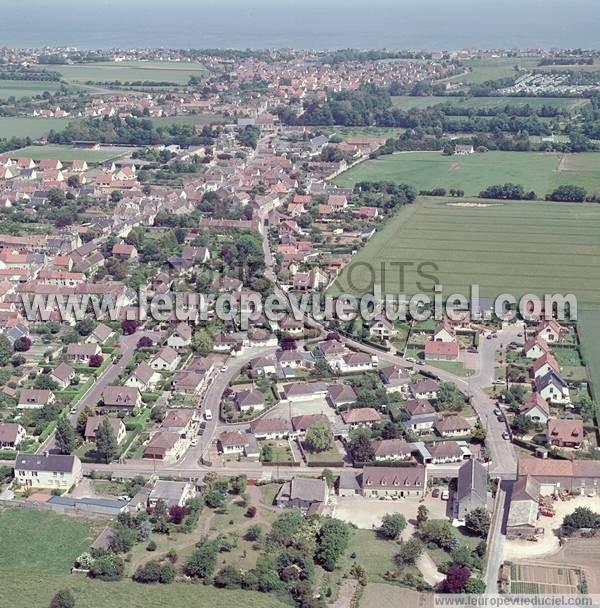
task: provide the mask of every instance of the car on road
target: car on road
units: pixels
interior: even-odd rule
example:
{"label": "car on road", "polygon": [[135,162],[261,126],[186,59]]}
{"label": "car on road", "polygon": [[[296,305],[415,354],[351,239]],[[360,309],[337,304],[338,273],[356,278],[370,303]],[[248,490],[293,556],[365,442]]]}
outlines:
{"label": "car on road", "polygon": [[120,501],[130,501],[131,499],[132,498],[127,495],[122,495],[118,497],[119,502]]}
{"label": "car on road", "polygon": [[477,347],[469,347],[467,350],[467,352],[472,353],[477,353],[479,352]]}
{"label": "car on road", "polygon": [[506,431],[505,430],[502,434],[502,438],[505,440],[509,440],[510,438],[510,434]]}
{"label": "car on road", "polygon": [[503,385],[505,384],[505,380],[501,379],[497,379],[493,381],[492,384],[497,385]]}
{"label": "car on road", "polygon": [[516,335],[519,337],[523,337],[524,334],[521,332]]}
{"label": "car on road", "polygon": [[436,498],[439,497],[440,493],[440,492],[439,488],[434,488],[432,491],[432,497]]}
{"label": "car on road", "polygon": [[449,491],[447,490],[443,490],[441,494],[441,499],[444,500],[448,500],[449,498]]}
{"label": "car on road", "polygon": [[114,364],[118,363],[121,359],[123,354],[119,353],[112,359],[112,363]]}
{"label": "car on road", "polygon": [[228,367],[227,365],[222,365],[220,369],[221,372],[223,372],[227,371]]}
{"label": "car on road", "polygon": [[502,411],[498,408],[495,408],[493,412],[495,416],[500,416],[502,415]]}
{"label": "car on road", "polygon": [[210,409],[206,409],[204,413],[204,416],[206,420],[212,420],[213,416],[212,417],[212,412]]}
{"label": "car on road", "polygon": [[425,362],[421,360],[417,360],[416,363],[417,365],[424,366],[425,364]]}
{"label": "car on road", "polygon": [[198,445],[198,441],[196,437],[192,438],[191,443],[190,441],[191,446],[196,446]]}
{"label": "car on road", "polygon": [[77,411],[77,406],[75,406],[71,408],[70,413],[72,415],[76,414],[78,410]]}
{"label": "car on road", "polygon": [[415,363],[417,362],[415,358],[411,357],[407,357],[406,359],[408,362]]}

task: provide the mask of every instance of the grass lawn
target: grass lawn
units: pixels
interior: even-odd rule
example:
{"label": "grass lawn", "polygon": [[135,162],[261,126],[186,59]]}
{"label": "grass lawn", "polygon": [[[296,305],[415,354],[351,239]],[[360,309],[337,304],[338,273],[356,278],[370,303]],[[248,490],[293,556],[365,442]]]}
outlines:
{"label": "grass lawn", "polygon": [[73,592],[76,608],[163,608],[166,604],[171,608],[200,608],[212,606],[243,606],[247,608],[283,608],[290,605],[280,600],[273,594],[265,594],[243,590],[224,590],[198,584],[175,583],[168,586],[145,585],[126,580],[115,582],[103,582],[86,578],[82,575],[48,576],[37,572],[33,574],[27,573],[17,577],[3,577],[2,595],[10,598],[10,608],[27,608],[47,606],[58,590],[68,588]]}
{"label": "grass lawn", "polygon": [[[0,99],[5,99],[12,97],[19,99],[26,97],[32,97],[40,95],[47,91],[54,94],[60,87],[62,83],[55,81],[40,81],[0,80]],[[2,132],[0,128],[0,133]]]}
{"label": "grass lawn", "polygon": [[303,443],[303,448],[308,462],[317,462],[330,463],[332,464],[341,462],[343,459],[343,455],[339,451],[335,445],[334,445],[328,450],[321,452],[311,452]]}
{"label": "grass lawn", "polygon": [[[46,119],[30,117],[0,117],[0,138],[23,137],[29,137],[36,139],[47,133],[52,129],[56,131],[64,129],[68,123],[75,119],[69,118],[50,118]],[[2,89],[0,87],[0,97],[2,93]]]}
{"label": "grass lawn", "polygon": [[335,179],[338,185],[349,187],[360,181],[366,180],[375,181],[382,180],[409,184],[419,190],[437,187],[463,189],[467,196],[476,196],[488,186],[510,182],[522,185],[527,191],[532,190],[541,198],[559,185],[570,184],[582,186],[590,192],[600,192],[600,153],[570,154],[530,152],[510,152],[492,151],[486,153],[463,156],[444,156],[437,152],[403,152],[385,156],[359,164]]}
{"label": "grass lawn", "polygon": [[261,503],[267,506],[272,506],[275,498],[280,489],[282,484],[276,483],[269,483],[260,486],[261,499]]}
{"label": "grass lawn", "polygon": [[197,114],[151,118],[153,125],[157,127],[163,126],[167,126],[175,124],[182,125],[206,125],[225,121],[224,117],[221,114],[205,113]]}
{"label": "grass lawn", "polygon": [[465,75],[460,75],[448,80],[452,81],[473,84],[483,83],[488,80],[493,80],[503,78],[516,77],[520,74],[513,68],[517,64],[521,70],[530,70],[536,67],[538,62],[538,58],[517,58],[503,57],[501,58],[479,59],[466,60],[461,63],[469,69],[469,73]]}
{"label": "grass lawn", "polygon": [[455,375],[463,377],[467,377],[473,375],[474,371],[471,369],[467,368],[459,361],[431,361],[426,361],[427,364],[440,369],[451,373]]}
{"label": "grass lawn", "polygon": [[544,105],[569,110],[588,104],[590,100],[572,99],[568,98],[534,97],[468,97],[446,96],[392,96],[393,105],[403,110],[428,108],[440,104],[449,104],[464,108],[488,108],[503,107],[507,105],[514,106],[523,106],[528,105],[535,109]]}
{"label": "grass lawn", "polygon": [[[75,558],[87,549],[104,526],[104,522],[97,522],[80,518],[70,518],[49,512],[31,510],[26,508],[0,509],[0,577],[4,582],[15,577],[6,573],[23,574],[33,572],[42,574],[67,574],[72,566]],[[29,605],[40,605],[35,602]],[[7,590],[3,586],[3,593]]]}
{"label": "grass lawn", "polygon": [[272,450],[272,458],[271,462],[276,463],[293,463],[292,453],[286,440],[274,440],[272,441],[259,442],[261,449],[268,444]]}
{"label": "grass lawn", "polygon": [[600,397],[600,307],[594,306],[579,310],[579,316],[578,321],[582,345],[582,352],[592,384],[594,397],[597,402]]}
{"label": "grass lawn", "polygon": [[108,82],[119,81],[124,82],[143,81],[166,82],[178,84],[187,84],[191,76],[200,76],[207,71],[201,64],[195,63],[165,62],[133,61],[124,61],[122,62],[103,62],[83,64],[54,66],[51,68],[61,73],[64,79],[73,83],[85,83],[89,81],[98,82]]}
{"label": "grass lawn", "polygon": [[[471,206],[442,198],[424,198],[400,210],[369,242],[343,271],[332,288],[332,293],[349,292],[360,294],[370,290],[374,283],[380,283],[384,294],[413,294],[433,289],[435,283],[442,284],[446,295],[457,293],[470,294],[470,284],[479,284],[481,297],[493,297],[502,293],[510,293],[517,297],[530,293],[544,294],[575,293],[581,310],[583,303],[594,304],[600,295],[600,268],[596,262],[600,253],[600,204],[568,204],[537,201],[525,202],[488,201],[483,207],[480,200]],[[400,260],[406,264],[404,278],[389,264]],[[419,276],[417,269],[422,262],[430,263],[424,272],[434,278]],[[353,291],[346,277],[351,270]],[[597,346],[589,345],[589,359]],[[600,317],[596,317],[595,326],[600,327]]]}
{"label": "grass lawn", "polygon": [[360,137],[397,138],[405,130],[404,128],[382,127],[352,127],[337,126],[333,127],[318,127],[318,130],[329,136],[333,135],[337,135],[343,138],[354,137]]}
{"label": "grass lawn", "polygon": [[100,163],[119,158],[125,154],[133,151],[133,148],[108,147],[95,150],[77,148],[66,145],[57,145],[51,144],[43,146],[31,146],[19,149],[10,153],[12,157],[19,157],[24,156],[33,158],[35,160],[50,158],[56,158],[68,162],[78,159],[84,160],[89,163]]}

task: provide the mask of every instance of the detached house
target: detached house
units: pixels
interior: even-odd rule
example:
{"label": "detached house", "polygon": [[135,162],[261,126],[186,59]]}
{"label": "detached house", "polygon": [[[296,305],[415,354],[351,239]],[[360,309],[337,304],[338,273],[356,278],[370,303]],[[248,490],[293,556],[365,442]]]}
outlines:
{"label": "detached house", "polygon": [[528,417],[535,422],[539,422],[545,425],[550,417],[550,409],[546,400],[538,393],[534,392],[531,396],[520,408],[519,413]]}
{"label": "detached house", "polygon": [[442,341],[428,340],[425,344],[424,352],[425,360],[450,361],[454,361],[458,360],[460,352],[458,341],[449,341],[451,342]]}
{"label": "detached house", "polygon": [[96,433],[103,420],[108,420],[116,438],[118,446],[122,443],[126,436],[126,429],[124,424],[121,419],[99,416],[92,416],[87,418],[84,435],[86,443],[94,443],[96,440]]}
{"label": "detached house", "polygon": [[415,450],[413,444],[408,443],[403,439],[397,438],[395,439],[378,439],[373,441],[373,445],[376,461],[401,460],[410,460],[412,457],[412,452]]}
{"label": "detached house", "polygon": [[381,415],[373,408],[367,407],[365,408],[356,408],[344,411],[341,415],[343,422],[353,428],[361,426],[371,426],[381,421]]}
{"label": "detached house", "polygon": [[169,346],[164,346],[159,352],[151,361],[149,365],[153,369],[159,371],[174,371],[178,365],[180,357],[174,349]]}
{"label": "detached house", "polygon": [[168,346],[177,350],[186,348],[190,346],[192,342],[192,329],[187,323],[179,323],[167,340],[167,344]]}
{"label": "detached house", "polygon": [[259,440],[264,440],[283,439],[289,437],[292,432],[292,428],[289,420],[282,418],[266,418],[262,417],[252,422],[250,426],[251,433]]}
{"label": "detached house", "polygon": [[132,371],[130,375],[125,382],[125,386],[136,388],[141,391],[146,391],[153,390],[160,379],[160,374],[150,367],[146,362],[142,361]]}
{"label": "detached house", "polygon": [[565,330],[554,318],[549,320],[545,320],[536,327],[535,332],[536,336],[542,339],[547,343],[552,343],[557,342],[560,338],[560,334]]}
{"label": "detached house", "polygon": [[469,434],[472,427],[471,423],[461,416],[456,415],[452,415],[447,417],[438,419],[434,424],[436,432],[443,437],[458,436]]}
{"label": "detached house", "polygon": [[7,449],[15,449],[26,437],[26,429],[19,424],[15,423],[0,423],[0,448]]}
{"label": "detached house", "polygon": [[106,412],[112,411],[117,412],[125,411],[130,412],[141,406],[142,402],[141,394],[137,388],[129,387],[107,386],[102,393],[102,400],[96,409]]}
{"label": "detached house", "polygon": [[579,449],[583,441],[584,437],[583,421],[574,419],[554,419],[550,418],[547,423],[547,439],[548,445],[563,448],[570,448]]}
{"label": "detached house", "polygon": [[422,380],[411,383],[410,389],[413,396],[417,399],[437,399],[437,395],[439,388],[439,384],[433,379],[426,378]]}
{"label": "detached house", "polygon": [[383,315],[381,315],[377,318],[375,318],[369,328],[369,335],[384,341],[391,339],[397,332],[392,321]]}
{"label": "detached house", "polygon": [[379,368],[378,372],[381,379],[385,386],[387,393],[398,392],[406,396],[410,392],[410,388],[411,379],[402,369],[394,365]]}
{"label": "detached house", "polygon": [[257,459],[259,456],[259,452],[255,437],[250,433],[244,433],[240,431],[225,431],[218,436],[218,445],[222,453],[226,455],[243,455],[249,458]]}
{"label": "detached house", "polygon": [[488,475],[487,471],[479,461],[475,459],[470,459],[461,466],[458,473],[456,500],[458,507],[458,511],[457,516],[459,520],[464,520],[467,514],[476,509],[482,508],[489,511],[490,509],[490,504],[488,488]]}
{"label": "detached house", "polygon": [[534,360],[532,367],[533,378],[540,377],[552,372],[559,374],[560,366],[555,357],[549,352]]}
{"label": "detached house", "polygon": [[527,358],[536,359],[540,357],[544,354],[549,352],[549,348],[547,344],[543,339],[538,336],[526,342],[523,348],[523,353]]}
{"label": "detached house", "polygon": [[63,362],[61,363],[49,373],[49,377],[57,383],[59,387],[63,389],[69,386],[76,374],[74,369],[69,365]]}
{"label": "detached house", "polygon": [[370,355],[366,353],[358,352],[351,352],[342,357],[341,361],[338,361],[335,367],[338,372],[343,374],[348,373],[356,373],[370,370],[377,365],[377,357],[374,355]]}
{"label": "detached house", "polygon": [[264,398],[261,392],[254,389],[242,390],[237,392],[235,396],[235,402],[238,409],[242,412],[247,412],[251,410],[258,412],[263,410],[265,406]]}
{"label": "detached house", "polygon": [[23,389],[20,393],[17,406],[18,409],[40,409],[49,404],[54,403],[55,399],[54,393],[52,391],[44,389]]}
{"label": "detached house", "polygon": [[568,404],[570,403],[570,394],[568,386],[561,376],[553,371],[549,371],[546,375],[537,377],[534,382],[535,390],[546,400],[551,403]]}
{"label": "detached house", "polygon": [[101,355],[102,351],[98,344],[94,343],[81,344],[73,343],[68,345],[67,350],[67,358],[71,361],[89,365],[90,358],[94,356]]}
{"label": "detached house", "polygon": [[82,477],[82,469],[81,462],[76,455],[44,454],[26,454],[18,453],[15,460],[14,471],[16,483],[21,486],[36,488],[67,490],[81,481]]}

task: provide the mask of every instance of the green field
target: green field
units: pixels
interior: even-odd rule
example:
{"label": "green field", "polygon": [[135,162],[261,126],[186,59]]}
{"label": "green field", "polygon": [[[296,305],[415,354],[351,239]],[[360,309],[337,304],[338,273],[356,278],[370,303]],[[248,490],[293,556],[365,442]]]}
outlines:
{"label": "green field", "polygon": [[133,148],[108,147],[95,150],[74,147],[66,145],[56,145],[52,144],[43,146],[30,146],[10,152],[11,157],[30,157],[36,160],[47,158],[55,158],[69,162],[76,159],[84,160],[89,163],[99,163],[118,158],[134,150]]}
{"label": "green field", "polygon": [[600,305],[593,307],[585,307],[579,310],[578,322],[582,344],[582,351],[590,377],[592,381],[594,392],[594,399],[598,404],[600,401]]}
{"label": "green field", "polygon": [[151,118],[152,123],[157,127],[166,126],[175,124],[182,125],[198,125],[196,124],[204,125],[221,122],[225,122],[225,118],[221,114],[205,113],[201,113],[199,114],[195,114],[174,116],[170,116],[155,118]]}
{"label": "green field", "polygon": [[450,104],[471,109],[502,107],[507,105],[514,106],[523,106],[528,105],[536,109],[544,105],[568,110],[588,104],[590,100],[579,99],[543,97],[477,97],[431,96],[396,96],[391,98],[394,106],[404,110],[413,109],[422,109],[442,104]]}
{"label": "green field", "polygon": [[338,185],[349,187],[362,180],[374,181],[385,180],[413,185],[417,190],[439,187],[464,189],[466,196],[476,196],[483,189],[490,185],[510,182],[520,184],[527,190],[534,190],[541,198],[561,184],[574,184],[582,186],[590,192],[600,192],[600,153],[590,153],[566,155],[556,153],[517,152],[491,152],[461,156],[444,156],[437,152],[405,152],[382,156],[378,159],[365,161],[335,179]]}
{"label": "green field", "polygon": [[470,84],[478,84],[487,81],[516,76],[518,74],[513,67],[517,64],[521,70],[531,70],[537,66],[538,58],[518,58],[502,57],[504,58],[478,59],[466,60],[462,62],[464,66],[470,69],[469,74],[452,77],[449,81],[460,82]]}
{"label": "green field", "polygon": [[64,129],[68,123],[74,120],[73,118],[50,118],[46,119],[29,117],[0,117],[0,138],[25,137],[38,138],[46,134],[52,129],[56,131]]}
{"label": "green field", "polygon": [[88,81],[101,82],[110,82],[117,81],[125,82],[142,81],[169,82],[179,84],[186,84],[191,76],[200,76],[206,72],[204,66],[196,63],[128,61],[122,62],[105,62],[58,66],[52,66],[56,71],[60,72],[65,80],[71,83],[84,83]]}
{"label": "green field", "polygon": [[40,95],[47,91],[52,93],[60,89],[61,83],[56,81],[30,81],[8,80],[0,80],[0,99],[6,99],[13,96],[18,99]]}
{"label": "green field", "polygon": [[[527,293],[575,293],[581,303],[596,304],[600,297],[600,267],[597,262],[600,254],[600,204],[570,204],[545,202],[461,201],[438,198],[422,198],[412,205],[403,207],[369,242],[343,271],[333,287],[334,294],[347,290],[358,293],[369,290],[374,282],[381,284],[383,293],[393,294],[431,291],[434,281],[443,284],[445,294],[462,293],[468,296],[470,284],[480,284],[481,296],[491,297],[508,292],[518,297]],[[399,270],[391,266],[392,261],[413,264],[405,269],[405,282],[402,286]],[[419,276],[417,266],[424,262],[434,263],[437,270],[429,264],[422,272],[435,275],[437,281]],[[349,275],[354,286],[349,285]]]}
{"label": "green field", "polygon": [[86,521],[81,518],[68,518],[43,511],[16,509],[0,509],[0,578],[2,585],[0,592],[0,605],[15,608],[47,607],[57,590],[68,588],[73,592],[76,608],[163,608],[168,593],[168,605],[175,608],[223,605],[238,606],[243,605],[249,608],[282,608],[287,605],[274,595],[247,591],[229,591],[199,584],[175,583],[167,587],[137,584],[128,579],[117,582],[103,582],[90,579],[81,574],[70,574],[74,559],[88,548],[105,524]]}

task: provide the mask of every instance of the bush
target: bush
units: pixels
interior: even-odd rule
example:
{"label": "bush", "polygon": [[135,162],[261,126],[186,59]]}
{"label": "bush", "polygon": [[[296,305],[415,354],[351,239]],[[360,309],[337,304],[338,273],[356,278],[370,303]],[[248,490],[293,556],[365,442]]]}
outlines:
{"label": "bush", "polygon": [[150,552],[152,552],[156,551],[157,547],[157,546],[156,542],[152,540],[147,545],[146,550]]}
{"label": "bush", "polygon": [[74,608],[75,604],[75,600],[70,590],[66,589],[57,592],[53,598],[50,603],[49,608]]}
{"label": "bush", "polygon": [[394,514],[385,514],[382,519],[382,524],[379,530],[380,535],[385,538],[393,540],[397,539],[406,527],[407,523],[405,517],[399,513]]}

